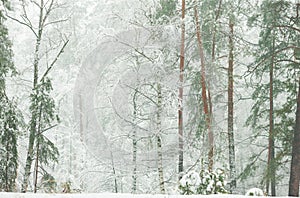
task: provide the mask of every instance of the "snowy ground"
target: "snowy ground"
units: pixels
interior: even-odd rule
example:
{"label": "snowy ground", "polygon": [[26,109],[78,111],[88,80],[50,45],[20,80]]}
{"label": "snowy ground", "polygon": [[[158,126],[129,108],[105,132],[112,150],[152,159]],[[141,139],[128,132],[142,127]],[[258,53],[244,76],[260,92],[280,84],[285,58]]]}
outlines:
{"label": "snowy ground", "polygon": [[245,198],[249,197],[250,198],[252,196],[234,195],[185,195],[187,196],[179,195],[157,195],[141,194],[137,195],[129,194],[114,194],[110,193],[92,194],[84,194],[86,193],[78,194],[34,194],[28,193],[24,194],[18,193],[0,193],[0,198],[74,198],[125,198]]}

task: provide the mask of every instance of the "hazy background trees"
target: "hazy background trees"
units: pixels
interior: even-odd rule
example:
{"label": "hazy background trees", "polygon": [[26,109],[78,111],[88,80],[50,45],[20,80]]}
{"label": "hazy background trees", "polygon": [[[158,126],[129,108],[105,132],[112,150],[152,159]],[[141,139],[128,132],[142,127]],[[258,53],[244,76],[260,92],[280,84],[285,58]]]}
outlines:
{"label": "hazy background trees", "polygon": [[[68,185],[71,191],[100,192],[165,193],[175,192],[178,187],[179,172],[222,169],[226,173],[229,183],[228,190],[235,193],[244,193],[249,187],[259,187],[273,195],[286,195],[290,171],[292,140],[296,124],[295,119],[299,72],[299,13],[296,1],[270,0],[253,1],[207,0],[184,1],[165,0],[77,1],[70,0],[52,1],[17,1],[1,1],[0,18],[2,35],[1,48],[1,96],[1,130],[1,164],[11,155],[12,167],[10,177],[1,177],[1,188],[8,191],[20,191],[23,184],[23,191],[60,191]],[[5,145],[14,148],[12,153],[7,152]],[[182,117],[178,127],[178,110]],[[112,51],[118,46],[124,51]],[[178,88],[185,90],[178,96]],[[185,50],[180,53],[180,42]],[[178,131],[181,126],[183,135]],[[11,78],[10,73],[17,74]],[[4,172],[9,169],[0,169]]]}

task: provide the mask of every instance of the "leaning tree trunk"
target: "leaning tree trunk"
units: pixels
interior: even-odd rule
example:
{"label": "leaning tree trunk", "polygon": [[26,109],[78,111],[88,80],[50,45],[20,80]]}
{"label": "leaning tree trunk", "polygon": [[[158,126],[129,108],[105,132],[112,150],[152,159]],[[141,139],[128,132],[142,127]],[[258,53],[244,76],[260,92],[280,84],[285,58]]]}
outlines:
{"label": "leaning tree trunk", "polygon": [[178,167],[179,179],[182,177],[180,176],[183,171],[183,83],[184,65],[184,61],[185,41],[185,21],[184,23],[185,15],[185,0],[182,0],[182,11],[181,9],[182,14],[181,33],[181,38],[180,57],[180,71],[179,82],[180,80],[179,89],[179,96],[178,115],[178,126],[179,146],[179,156]]}
{"label": "leaning tree trunk", "polygon": [[236,187],[236,176],[235,157],[235,147],[234,140],[233,119],[234,112],[233,99],[233,77],[234,57],[233,51],[234,46],[233,39],[234,29],[234,25],[230,16],[229,26],[230,30],[229,39],[229,50],[228,71],[228,139],[229,153],[230,183],[230,192],[232,193],[233,191]]}
{"label": "leaning tree trunk", "polygon": [[209,106],[208,98],[207,97],[206,78],[206,70],[205,65],[204,52],[201,35],[198,12],[197,6],[195,4],[194,8],[194,12],[196,24],[196,31],[197,39],[199,50],[201,62],[201,80],[202,94],[203,108],[205,116],[206,128],[208,132],[208,141],[209,145],[208,160],[209,162],[208,167],[209,171],[212,171],[214,160],[213,162],[214,150],[214,137],[213,132],[211,128],[211,114]]}
{"label": "leaning tree trunk", "polygon": [[289,187],[289,196],[292,196],[299,197],[299,192],[300,172],[300,78],[299,76],[298,89],[297,105],[296,118],[296,123],[294,131],[294,135],[292,149],[292,157],[290,174]]}

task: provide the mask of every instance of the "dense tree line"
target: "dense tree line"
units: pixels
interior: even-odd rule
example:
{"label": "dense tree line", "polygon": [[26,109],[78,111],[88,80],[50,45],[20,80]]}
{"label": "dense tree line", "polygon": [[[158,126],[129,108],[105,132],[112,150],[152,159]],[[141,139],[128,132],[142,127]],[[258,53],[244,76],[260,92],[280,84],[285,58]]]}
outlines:
{"label": "dense tree line", "polygon": [[[202,174],[213,175],[224,185],[224,172],[229,183],[221,192],[244,193],[251,186],[261,187],[268,195],[274,196],[285,193],[280,186],[289,187],[289,196],[299,196],[300,153],[299,130],[300,71],[299,14],[300,4],[291,0],[261,0],[256,2],[225,0],[196,0],[192,1],[158,0],[149,2],[144,0],[98,2],[91,0],[81,3],[71,0],[58,1],[54,0],[15,1],[1,0],[0,5],[0,72],[0,191],[61,192],[59,182],[67,192],[78,190],[98,192],[104,191],[142,193],[169,193],[180,183],[181,192],[198,193],[185,188],[182,182],[192,175],[199,178]],[[10,40],[8,27],[20,27],[29,36]],[[89,95],[82,87],[81,82],[89,82]],[[118,12],[124,8],[128,9],[128,13]],[[24,51],[29,44],[33,50]],[[106,144],[98,147],[99,142]],[[91,183],[98,184],[92,187]]]}

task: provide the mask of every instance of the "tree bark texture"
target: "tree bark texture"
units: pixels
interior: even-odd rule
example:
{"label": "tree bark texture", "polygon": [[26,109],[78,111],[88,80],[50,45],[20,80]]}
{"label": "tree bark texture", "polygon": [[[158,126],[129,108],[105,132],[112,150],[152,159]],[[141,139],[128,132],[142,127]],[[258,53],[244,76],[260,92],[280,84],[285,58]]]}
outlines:
{"label": "tree bark texture", "polygon": [[233,36],[234,32],[234,25],[232,21],[232,19],[230,19],[229,24],[230,31],[229,38],[229,50],[228,71],[228,139],[229,153],[230,183],[230,192],[232,193],[233,191],[236,187],[236,174],[235,157],[235,153],[234,132],[233,125],[234,123],[234,113],[233,92],[233,86],[234,88],[233,81],[233,74],[234,60],[234,56],[233,52],[234,48]]}
{"label": "tree bark texture", "polygon": [[[269,136],[268,155],[268,159],[267,174],[266,191],[268,195],[269,193],[269,185],[271,182],[271,194],[272,196],[276,196],[275,176],[276,176],[275,164],[274,159],[275,161],[275,156],[274,137],[274,116],[273,93],[273,89],[274,69],[274,63],[275,55],[272,55],[270,67],[269,78],[270,85],[269,86],[269,109],[270,107],[269,114]],[[274,50],[275,41],[273,38],[273,42],[272,46]]]}
{"label": "tree bark texture", "polygon": [[209,145],[208,158],[208,167],[209,171],[212,171],[214,160],[213,161],[214,153],[214,137],[213,132],[211,128],[211,114],[207,95],[206,80],[206,69],[205,65],[204,52],[201,35],[201,31],[199,21],[198,10],[196,4],[194,7],[194,12],[196,24],[196,30],[197,40],[199,51],[201,63],[201,81],[202,93],[203,109],[205,117],[206,127],[206,128],[208,132],[208,141]]}
{"label": "tree bark texture", "polygon": [[157,98],[157,132],[156,136],[157,142],[157,148],[158,166],[159,184],[160,188],[160,192],[165,195],[164,173],[163,175],[163,164],[162,145],[161,139],[162,131],[161,115],[162,111],[162,90],[160,82],[157,85],[157,89],[158,93]]}
{"label": "tree bark texture", "polygon": [[37,191],[38,175],[38,171],[39,163],[38,165],[39,159],[39,143],[37,143],[36,154],[35,166],[34,177],[34,193],[38,192]]}
{"label": "tree bark texture", "polygon": [[178,117],[178,126],[179,146],[179,157],[178,166],[179,180],[181,176],[180,176],[183,171],[183,81],[184,69],[184,65],[185,37],[185,21],[184,23],[185,15],[185,0],[182,0],[182,8],[181,13],[182,11],[181,34],[181,38],[180,57],[180,63],[179,88],[179,94]]}
{"label": "tree bark texture", "polygon": [[292,149],[292,157],[290,174],[289,187],[289,191],[288,195],[291,196],[299,197],[299,192],[300,172],[300,78],[299,76],[298,89],[297,103],[296,118],[296,122],[294,132],[293,142]]}
{"label": "tree bark texture", "polygon": [[132,193],[135,194],[137,190],[137,136],[136,138],[137,133],[135,123],[136,125],[137,110],[137,106],[136,102],[137,98],[136,98],[138,91],[136,87],[133,97],[133,125],[134,123],[133,130],[132,138],[133,156],[133,173],[132,177],[133,181],[132,188]]}
{"label": "tree bark texture", "polygon": [[9,149],[10,151],[9,141],[9,139],[6,144],[6,156],[5,171],[5,188],[4,188],[6,192],[9,192],[12,188],[12,183],[8,180],[10,180],[9,169],[10,154]]}

